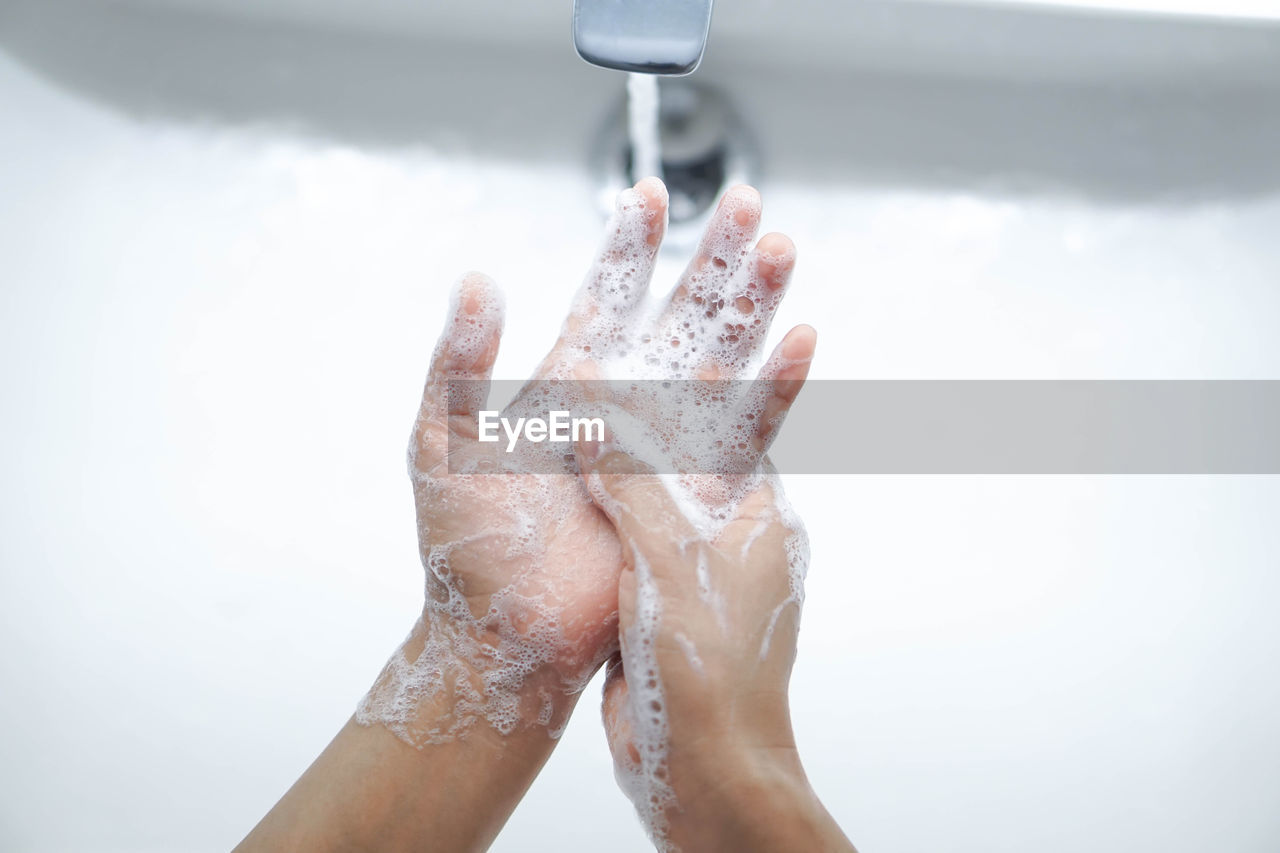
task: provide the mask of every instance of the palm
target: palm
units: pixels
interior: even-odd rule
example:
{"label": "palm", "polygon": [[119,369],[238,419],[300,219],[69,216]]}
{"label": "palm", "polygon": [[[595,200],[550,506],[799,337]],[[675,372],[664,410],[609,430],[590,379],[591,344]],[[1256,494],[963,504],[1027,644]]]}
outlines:
{"label": "palm", "polygon": [[584,683],[616,644],[617,578],[621,550],[611,525],[588,498],[571,467],[560,473],[448,473],[493,463],[493,455],[475,441],[474,425],[456,418],[424,422],[413,470],[421,554],[426,573],[428,598],[446,606],[452,597],[465,602],[477,628],[497,640],[505,634],[510,641],[536,637],[538,662],[551,668],[562,687]]}

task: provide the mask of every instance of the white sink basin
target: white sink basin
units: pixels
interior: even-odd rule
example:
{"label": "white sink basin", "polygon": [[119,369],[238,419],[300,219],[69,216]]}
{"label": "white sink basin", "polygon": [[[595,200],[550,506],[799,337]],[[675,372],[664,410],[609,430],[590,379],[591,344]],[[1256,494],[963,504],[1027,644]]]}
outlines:
{"label": "white sink basin", "polygon": [[[11,688],[0,708],[0,846],[7,850],[227,850],[262,815],[339,727],[411,622],[422,593],[402,450],[451,279],[468,268],[485,269],[507,288],[511,318],[497,373],[522,377],[550,342],[599,234],[590,141],[622,90],[622,77],[581,64],[569,45],[569,3],[203,0],[132,3],[0,0],[0,253],[4,487],[0,491],[0,674]],[[821,333],[816,375],[825,378],[1280,378],[1280,30],[1265,22],[952,4],[720,2],[700,80],[737,101],[761,144],[766,228],[790,233],[801,261],[779,324],[812,321]],[[788,486],[815,544],[794,694],[796,726],[814,786],[863,850],[1274,850],[1280,782],[1279,526],[1276,478],[879,478],[795,477]],[[592,688],[549,766],[496,845],[499,851],[648,849],[628,804],[614,788]],[[680,268],[673,253],[658,274],[668,284]]]}

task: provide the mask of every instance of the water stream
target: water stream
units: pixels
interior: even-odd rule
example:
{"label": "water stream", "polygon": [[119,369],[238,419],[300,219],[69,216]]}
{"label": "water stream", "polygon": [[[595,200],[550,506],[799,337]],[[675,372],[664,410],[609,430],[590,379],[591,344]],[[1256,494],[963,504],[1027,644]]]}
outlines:
{"label": "water stream", "polygon": [[634,180],[652,176],[663,178],[659,126],[659,88],[657,75],[642,73],[629,73],[627,82],[628,102],[628,122],[632,156],[632,176]]}

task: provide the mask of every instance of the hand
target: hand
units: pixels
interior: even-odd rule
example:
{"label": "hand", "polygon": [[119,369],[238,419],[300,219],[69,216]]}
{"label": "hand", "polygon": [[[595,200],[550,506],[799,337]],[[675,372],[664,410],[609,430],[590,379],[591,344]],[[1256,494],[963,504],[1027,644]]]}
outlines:
{"label": "hand", "polygon": [[[787,691],[795,651],[803,593],[804,535],[772,478],[763,475],[717,530],[699,530],[668,491],[672,479],[656,476],[650,467],[605,442],[580,443],[578,458],[592,494],[617,528],[627,562],[619,590],[621,653],[610,665],[604,692],[603,718],[618,777],[660,849],[700,851],[854,850],[807,784],[791,729]],[[796,357],[813,344],[810,336],[793,341]]]}
{"label": "hand", "polygon": [[[407,455],[416,504],[421,559],[427,572],[422,616],[356,711],[359,723],[381,723],[415,746],[451,740],[483,720],[502,734],[534,725],[558,737],[581,688],[617,646],[617,580],[621,559],[615,534],[579,485],[571,455],[521,471],[526,456],[497,459],[494,446],[476,443],[478,412],[484,405],[504,323],[501,299],[489,278],[473,272],[459,283],[444,332],[436,348]],[[665,226],[666,192],[658,181],[624,193],[598,259],[555,346],[535,373],[535,381],[569,376],[572,354],[593,338],[583,327],[604,310],[596,301],[616,257],[631,258],[637,288],[647,282]],[[505,410],[504,415],[536,408],[530,384]]]}
{"label": "hand", "polygon": [[[244,840],[238,850],[401,850],[476,851],[486,849],[539,771],[585,681],[617,646],[617,581],[622,558],[615,533],[581,487],[572,458],[561,458],[559,473],[523,473],[507,464],[497,467],[490,446],[475,444],[476,419],[495,360],[503,323],[500,299],[489,279],[473,273],[460,283],[430,370],[408,453],[427,588],[422,614],[348,724]],[[612,260],[626,255],[635,266],[637,281],[646,280],[665,224],[665,189],[653,183],[624,194],[593,275],[610,272]],[[559,341],[535,376],[567,375],[571,354],[589,343],[582,326],[599,312],[591,297],[601,284],[590,276]],[[525,392],[510,407],[520,410],[537,404]]]}
{"label": "hand", "polygon": [[[853,850],[806,783],[790,724],[787,689],[795,652],[808,551],[804,531],[788,504],[764,454],[807,376],[817,337],[810,327],[790,331],[749,389],[725,387],[747,375],[794,264],[794,250],[784,236],[770,234],[753,253],[747,250],[759,215],[758,195],[739,187],[723,200],[694,261],[674,293],[641,363],[656,365],[659,378],[694,381],[606,384],[596,394],[628,428],[633,453],[622,449],[612,428],[609,440],[578,443],[578,463],[589,493],[614,525],[623,546],[624,567],[619,586],[621,653],[610,665],[604,696],[604,721],[619,780],[656,844],[663,850]],[[578,367],[578,375],[607,376],[611,365],[608,355]]]}

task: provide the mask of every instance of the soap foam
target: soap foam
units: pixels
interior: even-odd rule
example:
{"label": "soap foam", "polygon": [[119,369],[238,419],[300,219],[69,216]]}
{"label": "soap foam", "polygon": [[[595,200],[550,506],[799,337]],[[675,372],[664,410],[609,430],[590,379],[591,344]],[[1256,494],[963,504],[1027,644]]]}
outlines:
{"label": "soap foam", "polygon": [[656,647],[662,612],[661,601],[649,564],[642,556],[635,554],[636,608],[634,620],[623,635],[622,652],[627,681],[628,701],[622,711],[631,734],[634,756],[623,750],[619,760],[615,760],[615,776],[621,788],[632,802],[649,836],[660,849],[669,849],[667,810],[676,805],[676,796],[670,784],[667,761],[669,730]]}

